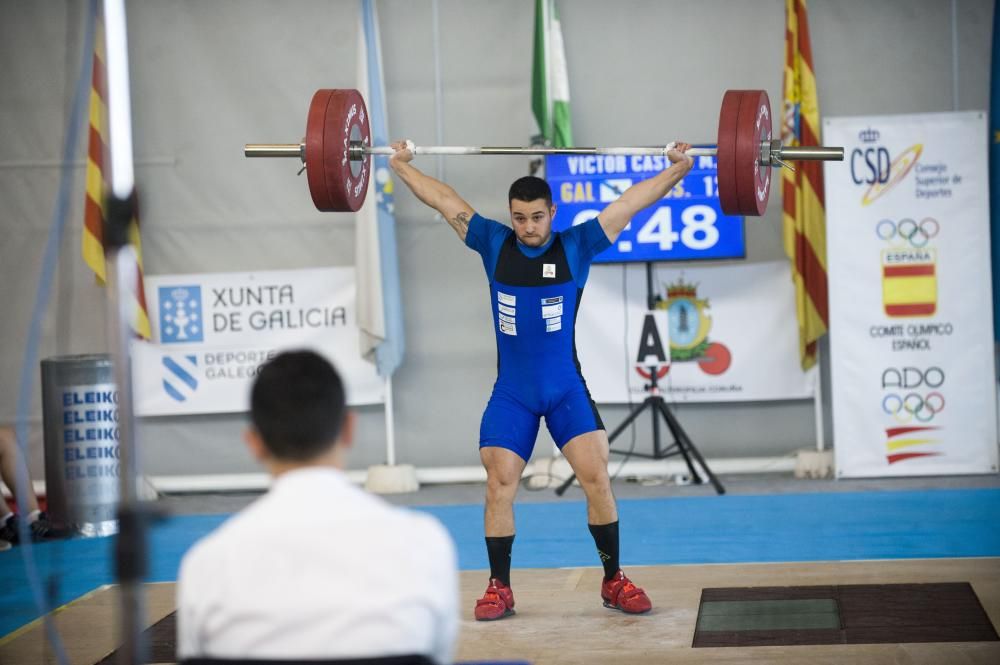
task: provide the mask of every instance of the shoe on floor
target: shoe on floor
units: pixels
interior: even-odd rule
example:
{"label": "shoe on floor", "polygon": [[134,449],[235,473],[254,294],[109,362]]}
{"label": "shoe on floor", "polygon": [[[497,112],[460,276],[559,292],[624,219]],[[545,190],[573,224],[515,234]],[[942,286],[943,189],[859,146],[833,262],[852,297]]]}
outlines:
{"label": "shoe on floor", "polygon": [[56,530],[54,526],[48,518],[46,513],[43,511],[34,522],[31,523],[29,527],[33,542],[37,542],[61,537],[61,534]]}
{"label": "shoe on floor", "polygon": [[624,574],[620,569],[613,578],[602,583],[601,594],[605,607],[617,609],[630,614],[641,614],[649,611],[652,606],[651,601],[642,588],[635,586]]}
{"label": "shoe on floor", "polygon": [[488,586],[483,597],[477,600],[474,613],[476,621],[489,621],[501,619],[514,613],[514,600],[511,588],[495,578],[490,578]]}
{"label": "shoe on floor", "polygon": [[[35,520],[28,525],[28,532],[32,542],[38,542],[66,536],[57,530],[43,510]],[[20,541],[19,523],[21,519],[16,513],[9,517],[4,525],[0,527],[0,541],[4,541],[9,545],[18,545]],[[0,551],[9,549],[0,545]]]}
{"label": "shoe on floor", "polygon": [[[19,519],[17,514],[11,514],[7,519],[0,527],[0,541],[4,541],[11,545],[16,545],[19,541]],[[1,547],[0,549],[7,549]]]}

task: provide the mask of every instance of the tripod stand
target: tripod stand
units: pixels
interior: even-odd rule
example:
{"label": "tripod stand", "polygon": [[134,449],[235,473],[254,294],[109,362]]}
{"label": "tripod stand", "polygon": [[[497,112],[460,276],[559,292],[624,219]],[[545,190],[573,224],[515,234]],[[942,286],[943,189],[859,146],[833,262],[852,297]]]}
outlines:
{"label": "tripod stand", "polygon": [[[725,489],[708,466],[660,393],[656,368],[652,366],[650,373],[650,383],[645,386],[647,395],[643,402],[632,410],[629,415],[609,436],[609,442],[613,442],[644,410],[649,409],[652,417],[652,432],[653,454],[648,454],[616,450],[612,447],[610,453],[658,460],[678,455],[682,456],[690,472],[694,483],[699,484],[704,482],[696,470],[691,458],[697,461],[719,495],[724,494]],[[648,309],[653,309],[657,302],[652,283],[652,262],[646,262],[647,302]],[[673,443],[665,447],[661,445],[659,416],[663,418],[674,439]],[[562,496],[576,478],[575,473],[554,491],[557,495]]]}

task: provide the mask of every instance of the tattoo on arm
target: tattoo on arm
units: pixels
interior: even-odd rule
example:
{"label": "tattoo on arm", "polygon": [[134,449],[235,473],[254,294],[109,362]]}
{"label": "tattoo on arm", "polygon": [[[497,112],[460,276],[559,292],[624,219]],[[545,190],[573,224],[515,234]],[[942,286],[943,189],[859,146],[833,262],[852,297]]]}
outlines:
{"label": "tattoo on arm", "polygon": [[453,218],[448,220],[449,223],[463,240],[466,236],[469,225],[469,215],[465,212],[460,212]]}

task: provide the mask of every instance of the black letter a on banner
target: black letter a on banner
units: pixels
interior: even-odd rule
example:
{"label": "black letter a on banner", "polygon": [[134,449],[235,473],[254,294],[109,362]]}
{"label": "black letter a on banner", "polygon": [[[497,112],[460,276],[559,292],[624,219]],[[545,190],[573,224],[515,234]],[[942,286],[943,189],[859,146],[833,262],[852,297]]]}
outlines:
{"label": "black letter a on banner", "polygon": [[[637,365],[659,365],[667,362],[667,358],[657,326],[655,317],[651,314],[646,313],[644,319],[639,347],[636,359]],[[655,360],[651,362],[648,359],[649,356],[655,356]]]}

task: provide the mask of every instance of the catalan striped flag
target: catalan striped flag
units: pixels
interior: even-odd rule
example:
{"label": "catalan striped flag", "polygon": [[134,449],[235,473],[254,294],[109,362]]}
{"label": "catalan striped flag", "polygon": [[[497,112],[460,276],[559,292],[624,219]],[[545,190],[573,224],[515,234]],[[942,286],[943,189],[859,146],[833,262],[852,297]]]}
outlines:
{"label": "catalan striped flag", "polygon": [[[106,168],[108,126],[105,54],[105,39],[102,19],[98,13],[95,34],[89,114],[89,134],[86,173],[86,186],[82,240],[82,256],[100,283],[104,284],[106,263],[103,236],[105,220],[104,202],[108,187],[108,174]],[[151,338],[150,326],[143,284],[142,255],[138,221],[136,218],[129,227],[129,240],[135,249],[138,265],[138,281],[129,291],[135,299],[135,320],[130,324],[136,335],[145,339]]]}
{"label": "catalan striped flag", "polygon": [[[801,361],[804,370],[814,365],[817,357],[817,341],[828,329],[828,299],[826,265],[826,243],[823,176],[821,162],[799,162],[794,172],[782,168],[783,222],[785,250],[791,261],[795,285]],[[786,0],[786,52],[783,89],[784,106],[782,140],[785,146],[819,145],[819,111],[808,27],[806,0]]]}

